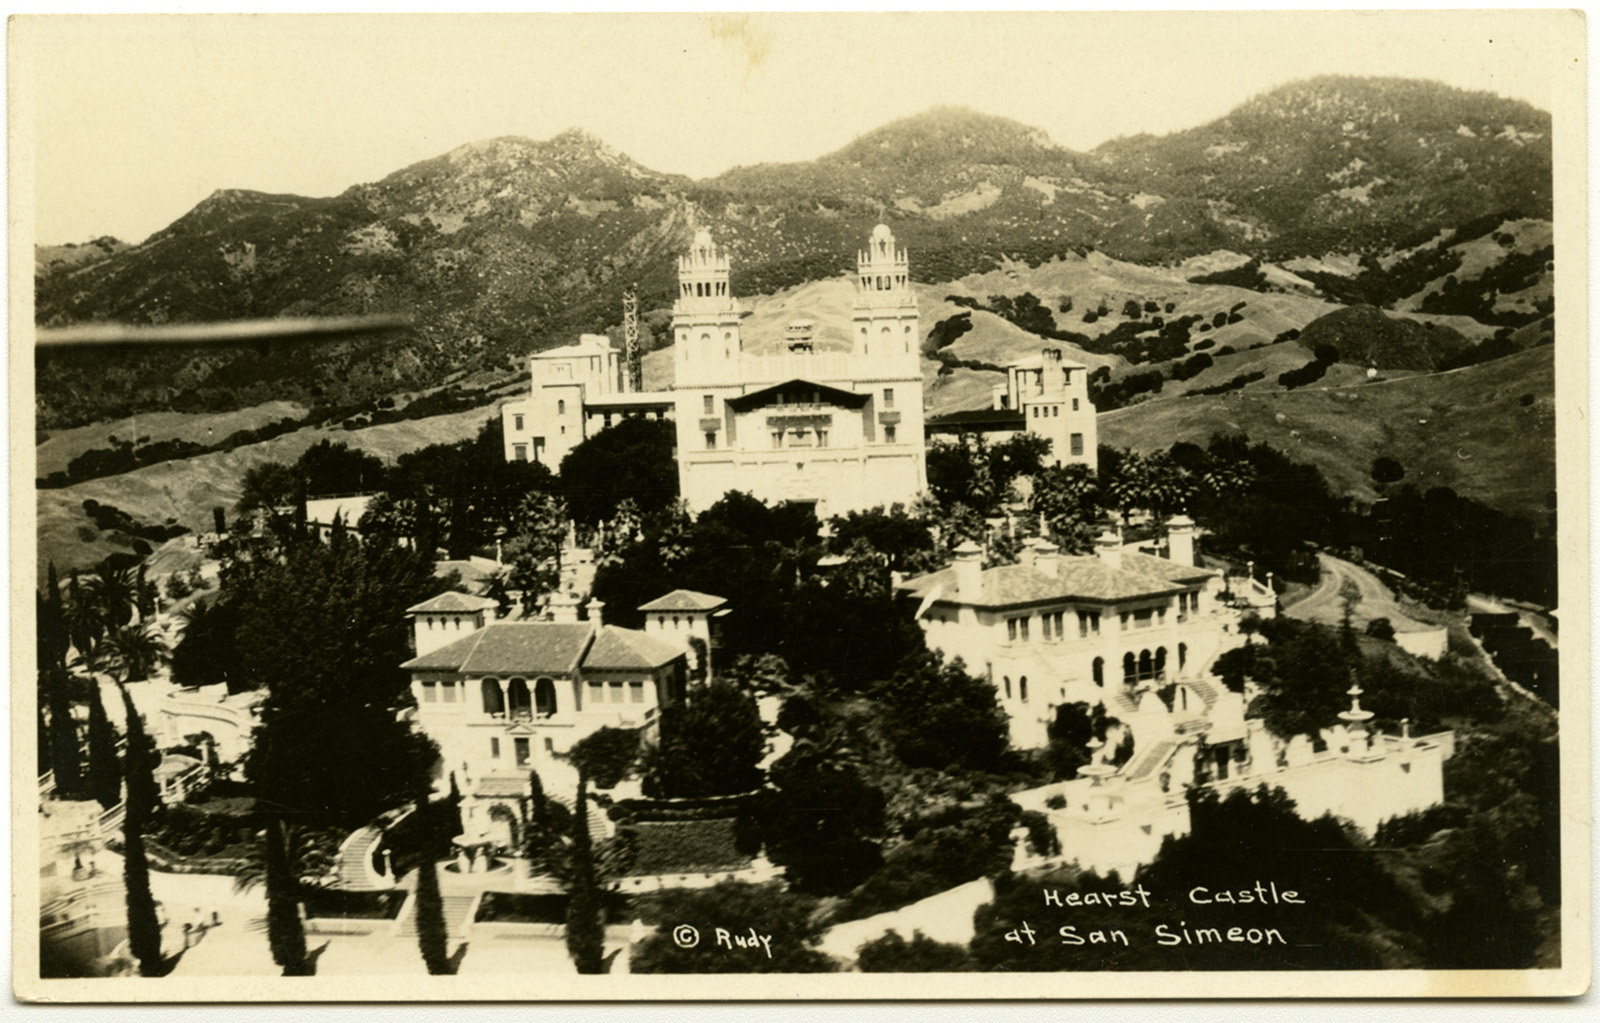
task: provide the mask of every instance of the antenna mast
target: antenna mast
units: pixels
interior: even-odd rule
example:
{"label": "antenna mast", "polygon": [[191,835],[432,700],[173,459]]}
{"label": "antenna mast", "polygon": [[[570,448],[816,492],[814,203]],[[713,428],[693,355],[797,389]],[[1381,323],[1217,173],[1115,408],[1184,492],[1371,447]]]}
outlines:
{"label": "antenna mast", "polygon": [[642,372],[638,318],[637,284],[629,287],[624,293],[623,300],[624,353],[626,364],[626,389],[630,392],[637,393],[642,391]]}

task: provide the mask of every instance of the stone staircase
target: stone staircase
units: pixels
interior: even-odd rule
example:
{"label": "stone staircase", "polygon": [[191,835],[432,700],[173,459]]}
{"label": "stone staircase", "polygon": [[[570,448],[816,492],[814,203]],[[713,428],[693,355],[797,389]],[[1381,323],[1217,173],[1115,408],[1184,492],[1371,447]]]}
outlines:
{"label": "stone staircase", "polygon": [[377,872],[372,863],[372,853],[384,835],[383,828],[368,824],[349,837],[340,851],[337,866],[339,887],[349,890],[375,890],[393,887],[393,879],[384,877]]}
{"label": "stone staircase", "polygon": [[[441,898],[443,915],[448,933],[453,938],[463,936],[475,910],[480,892],[456,894],[443,893]],[[403,937],[416,937],[418,933],[416,914],[416,897],[414,891],[401,915],[398,934]]]}
{"label": "stone staircase", "polygon": [[1127,782],[1137,782],[1149,777],[1169,760],[1176,748],[1176,744],[1169,741],[1161,741],[1153,744],[1146,752],[1139,756],[1130,764],[1125,776]]}

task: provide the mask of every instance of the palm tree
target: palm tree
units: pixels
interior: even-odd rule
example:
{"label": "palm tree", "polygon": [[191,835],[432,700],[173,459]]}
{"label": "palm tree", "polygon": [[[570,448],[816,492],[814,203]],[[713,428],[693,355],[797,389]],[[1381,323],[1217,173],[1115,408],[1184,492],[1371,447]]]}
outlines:
{"label": "palm tree", "polygon": [[144,621],[133,625],[123,625],[112,630],[105,640],[106,660],[111,669],[121,674],[124,682],[143,681],[160,664],[166,653],[165,645]]}
{"label": "palm tree", "polygon": [[80,659],[87,659],[105,632],[105,621],[96,596],[88,585],[81,585],[75,570],[69,581],[67,601],[63,610],[72,648],[77,651]]}
{"label": "palm tree", "polygon": [[98,578],[84,588],[101,613],[103,623],[109,628],[124,626],[132,620],[137,600],[137,587],[133,573],[127,569],[116,569],[108,558],[98,566]]}

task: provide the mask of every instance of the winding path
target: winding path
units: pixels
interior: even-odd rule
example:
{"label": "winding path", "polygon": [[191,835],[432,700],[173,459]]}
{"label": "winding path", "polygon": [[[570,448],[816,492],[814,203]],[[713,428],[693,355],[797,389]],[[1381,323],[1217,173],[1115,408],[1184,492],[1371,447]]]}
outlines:
{"label": "winding path", "polygon": [[1435,627],[1408,618],[1387,586],[1372,573],[1352,563],[1325,553],[1318,553],[1321,578],[1315,590],[1302,600],[1284,609],[1285,614],[1299,619],[1337,626],[1341,624],[1343,615],[1341,593],[1347,582],[1355,586],[1361,598],[1352,609],[1354,626],[1359,629],[1375,618],[1387,618],[1398,632],[1426,631]]}

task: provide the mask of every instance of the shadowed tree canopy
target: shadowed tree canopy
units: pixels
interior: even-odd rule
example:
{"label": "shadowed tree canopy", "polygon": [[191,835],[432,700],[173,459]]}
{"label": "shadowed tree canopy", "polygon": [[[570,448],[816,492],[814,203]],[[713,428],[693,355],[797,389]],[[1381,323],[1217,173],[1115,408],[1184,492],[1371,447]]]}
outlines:
{"label": "shadowed tree canopy", "polygon": [[580,443],[564,458],[560,467],[560,488],[576,521],[588,524],[612,518],[620,501],[631,498],[641,511],[648,512],[672,506],[679,497],[675,427],[671,421],[640,418],[628,418]]}
{"label": "shadowed tree canopy", "polygon": [[224,589],[239,611],[235,638],[245,682],[268,693],[245,769],[266,802],[303,813],[326,813],[356,823],[423,790],[437,754],[431,741],[396,716],[411,703],[408,675],[398,667],[411,656],[404,609],[442,591],[445,582],[434,577],[431,558],[407,548],[377,544],[324,545],[313,541],[290,544],[281,555],[224,567]]}
{"label": "shadowed tree canopy", "polygon": [[998,771],[1009,748],[1007,717],[996,701],[993,685],[968,675],[963,661],[958,658],[946,664],[937,653],[925,653],[906,658],[892,678],[879,687],[876,694],[885,706],[884,730],[901,760],[912,766],[943,768],[958,766],[987,771]]}
{"label": "shadowed tree canopy", "polygon": [[690,693],[688,703],[666,709],[661,718],[661,740],[645,756],[644,790],[647,795],[660,798],[691,798],[740,794],[756,788],[763,782],[759,764],[765,753],[766,741],[755,700],[729,682],[719,681]]}

